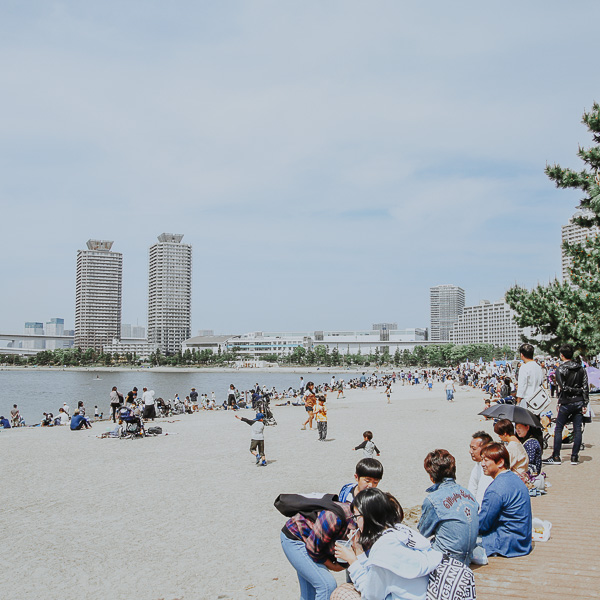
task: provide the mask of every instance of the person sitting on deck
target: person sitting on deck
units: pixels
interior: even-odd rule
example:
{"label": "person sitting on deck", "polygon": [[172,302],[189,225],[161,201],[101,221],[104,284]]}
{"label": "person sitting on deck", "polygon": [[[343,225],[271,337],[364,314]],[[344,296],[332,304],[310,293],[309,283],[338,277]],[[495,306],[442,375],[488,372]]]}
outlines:
{"label": "person sitting on deck", "polygon": [[529,458],[527,453],[522,444],[516,436],[513,423],[507,419],[500,419],[494,425],[494,431],[506,445],[510,458],[510,469],[522,477],[528,471],[529,463]]}
{"label": "person sitting on deck", "polygon": [[432,542],[433,548],[469,566],[473,550],[476,544],[479,526],[478,511],[478,504],[475,498],[468,490],[456,483],[456,460],[447,450],[437,449],[428,454],[424,461],[424,467],[434,485],[426,490],[431,494],[423,501],[421,518],[418,524],[418,531],[425,537],[435,536]]}
{"label": "person sitting on deck", "polygon": [[483,472],[494,479],[486,490],[479,515],[479,533],[482,539],[482,545],[487,555],[500,555],[506,557],[515,557],[529,554],[532,549],[532,513],[528,489],[519,476],[510,470],[510,456],[504,444],[492,443],[485,446],[481,451]]}
{"label": "person sitting on deck", "polygon": [[475,497],[480,509],[485,492],[490,483],[494,480],[483,473],[481,461],[482,461],[481,452],[484,446],[492,442],[493,438],[487,433],[483,431],[479,431],[473,434],[470,444],[469,450],[472,460],[476,463],[472,469],[468,485],[468,489]]}

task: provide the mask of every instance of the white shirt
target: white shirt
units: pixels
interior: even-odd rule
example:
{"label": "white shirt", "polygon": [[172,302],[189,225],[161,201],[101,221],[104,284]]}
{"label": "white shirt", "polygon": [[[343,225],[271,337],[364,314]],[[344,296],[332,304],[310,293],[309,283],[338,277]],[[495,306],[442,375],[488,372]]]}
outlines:
{"label": "white shirt", "polygon": [[538,390],[542,384],[543,378],[543,372],[540,366],[536,362],[532,360],[521,365],[519,370],[517,392],[517,397],[522,398],[523,402],[532,397]]}
{"label": "white shirt", "polygon": [[154,391],[150,390],[146,390],[142,395],[142,399],[143,401],[145,406],[150,406],[154,405]]}
{"label": "white shirt", "polygon": [[493,478],[483,473],[482,467],[480,462],[477,462],[473,468],[469,479],[468,489],[475,497],[479,505],[479,509],[481,509],[483,498],[486,490],[493,480]]}

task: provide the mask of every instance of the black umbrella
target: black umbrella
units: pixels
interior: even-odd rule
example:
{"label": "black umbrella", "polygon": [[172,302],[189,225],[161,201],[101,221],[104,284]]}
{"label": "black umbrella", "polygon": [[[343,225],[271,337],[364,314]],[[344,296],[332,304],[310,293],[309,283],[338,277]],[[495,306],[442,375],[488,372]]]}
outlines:
{"label": "black umbrella", "polygon": [[528,410],[520,406],[509,404],[496,404],[495,406],[491,406],[478,414],[480,415],[497,419],[508,419],[514,423],[518,423],[534,427],[541,428],[542,426],[539,418]]}

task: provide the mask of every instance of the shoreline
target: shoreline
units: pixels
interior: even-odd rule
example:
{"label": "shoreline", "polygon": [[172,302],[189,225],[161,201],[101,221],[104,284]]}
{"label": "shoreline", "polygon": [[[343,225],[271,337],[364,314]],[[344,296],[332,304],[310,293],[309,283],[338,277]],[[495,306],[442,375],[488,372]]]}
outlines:
{"label": "shoreline", "polygon": [[349,373],[354,374],[379,372],[386,373],[399,372],[404,369],[415,370],[417,367],[404,367],[374,368],[374,366],[355,368],[303,366],[291,367],[248,367],[244,368],[226,367],[184,367],[170,366],[138,367],[70,366],[66,367],[52,366],[21,366],[8,365],[0,367],[0,371],[49,371],[72,372],[140,372],[173,373],[196,373],[200,372],[209,373],[280,373],[284,374],[289,373],[301,374],[306,373]]}

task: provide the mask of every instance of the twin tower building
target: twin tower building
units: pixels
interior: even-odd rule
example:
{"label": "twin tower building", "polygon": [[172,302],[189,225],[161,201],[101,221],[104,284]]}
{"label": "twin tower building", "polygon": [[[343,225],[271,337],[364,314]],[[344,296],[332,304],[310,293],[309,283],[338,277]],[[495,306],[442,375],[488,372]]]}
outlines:
{"label": "twin tower building", "polygon": [[[180,350],[183,341],[191,337],[192,245],[181,243],[183,235],[179,234],[163,233],[149,250],[148,317],[147,342],[165,354],[171,354]],[[121,337],[122,276],[123,268],[123,257],[121,253],[112,251],[113,241],[88,240],[86,250],[78,250],[77,257],[75,330],[74,346],[84,350],[91,349],[101,351]]]}

